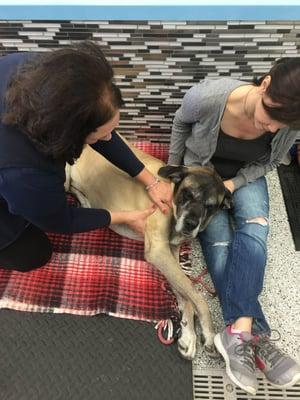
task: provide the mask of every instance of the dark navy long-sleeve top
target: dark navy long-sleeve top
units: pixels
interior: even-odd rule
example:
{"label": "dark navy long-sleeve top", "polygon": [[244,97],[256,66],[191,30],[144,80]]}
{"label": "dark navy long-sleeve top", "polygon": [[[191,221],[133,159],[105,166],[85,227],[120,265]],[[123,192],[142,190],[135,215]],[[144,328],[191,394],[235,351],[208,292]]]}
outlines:
{"label": "dark navy long-sleeve top", "polygon": [[[81,232],[108,226],[110,222],[110,215],[108,211],[103,209],[93,209],[79,208],[68,205],[64,187],[65,176],[64,172],[65,164],[56,161],[38,152],[27,136],[17,129],[0,123],[0,249],[12,242],[30,222],[46,231],[66,233]],[[114,131],[109,141],[99,141],[90,146],[115,165],[133,177],[139,174],[144,167],[124,141]],[[0,114],[3,112],[5,92],[11,76],[16,70],[31,54],[25,53],[17,53],[0,58]]]}

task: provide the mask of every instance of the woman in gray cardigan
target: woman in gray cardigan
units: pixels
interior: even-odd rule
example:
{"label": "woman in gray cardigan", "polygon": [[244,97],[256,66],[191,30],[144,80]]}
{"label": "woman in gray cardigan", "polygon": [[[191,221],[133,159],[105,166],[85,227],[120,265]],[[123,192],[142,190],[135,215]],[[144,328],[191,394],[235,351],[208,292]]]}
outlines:
{"label": "woman in gray cardigan", "polygon": [[257,390],[257,380],[255,374],[256,365],[261,369],[270,383],[279,388],[285,388],[294,385],[300,378],[300,366],[290,357],[279,350],[269,338],[270,329],[257,298],[262,290],[266,262],[269,203],[265,174],[278,166],[300,132],[300,58],[284,58],[276,62],[269,72],[260,79],[250,83],[227,78],[215,80],[204,80],[190,89],[185,95],[181,106],[176,113],[172,130],[169,164],[182,164],[189,165],[195,163],[214,167],[223,179],[225,186],[233,193],[233,209],[219,211],[205,230],[198,235],[207,264],[219,297],[226,326],[223,332],[216,335],[214,343],[226,362],[226,371],[233,382],[249,393],[255,394]]}

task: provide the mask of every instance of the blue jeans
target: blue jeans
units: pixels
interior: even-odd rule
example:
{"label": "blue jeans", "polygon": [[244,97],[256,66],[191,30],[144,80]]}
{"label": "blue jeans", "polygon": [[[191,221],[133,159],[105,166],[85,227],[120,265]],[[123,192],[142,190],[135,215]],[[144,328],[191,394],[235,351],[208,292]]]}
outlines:
{"label": "blue jeans", "polygon": [[[268,223],[269,209],[269,199],[266,179],[262,177],[253,182],[236,190],[233,194],[233,208],[229,210],[220,210],[214,217],[206,229],[198,235],[207,266],[219,297],[224,319],[226,325],[231,324],[240,317],[253,317],[253,331],[270,334],[270,328],[264,316],[258,297],[262,290],[267,254],[266,242],[269,229]],[[257,217],[262,217],[262,221],[252,221]]]}

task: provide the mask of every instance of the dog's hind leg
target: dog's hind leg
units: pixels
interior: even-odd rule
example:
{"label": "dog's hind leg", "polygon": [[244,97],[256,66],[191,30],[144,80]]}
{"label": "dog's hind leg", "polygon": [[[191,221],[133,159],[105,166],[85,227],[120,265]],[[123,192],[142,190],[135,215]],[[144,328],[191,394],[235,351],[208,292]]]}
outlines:
{"label": "dog's hind leg", "polygon": [[170,249],[169,243],[157,232],[151,232],[151,236],[147,230],[145,236],[145,256],[146,260],[154,265],[163,273],[173,289],[181,295],[185,299],[190,301],[194,306],[199,318],[201,324],[204,341],[204,345],[207,352],[213,356],[215,356],[215,349],[213,341],[215,333],[214,332],[209,309],[205,300],[199,292],[194,288],[192,283],[189,278],[185,275],[180,266],[178,261],[174,257]]}
{"label": "dog's hind leg", "polygon": [[72,174],[73,170],[71,165],[67,163],[66,164],[65,171],[65,175],[66,177],[64,185],[65,191],[73,194],[77,199],[83,208],[91,208],[91,205],[87,198],[82,191],[81,191],[74,186],[74,182]]}
{"label": "dog's hind leg", "polygon": [[70,187],[69,191],[77,198],[80,203],[82,207],[87,208],[91,208],[91,205],[89,201],[81,191],[77,189],[71,184]]}

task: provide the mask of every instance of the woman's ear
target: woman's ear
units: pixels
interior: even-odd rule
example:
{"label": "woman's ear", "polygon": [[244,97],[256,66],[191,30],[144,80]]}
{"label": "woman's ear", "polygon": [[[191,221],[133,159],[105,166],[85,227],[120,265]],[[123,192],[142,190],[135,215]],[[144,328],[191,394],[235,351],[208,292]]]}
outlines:
{"label": "woman's ear", "polygon": [[262,90],[262,94],[265,93],[271,82],[271,76],[269,75],[267,75],[263,80],[260,86],[261,92]]}

